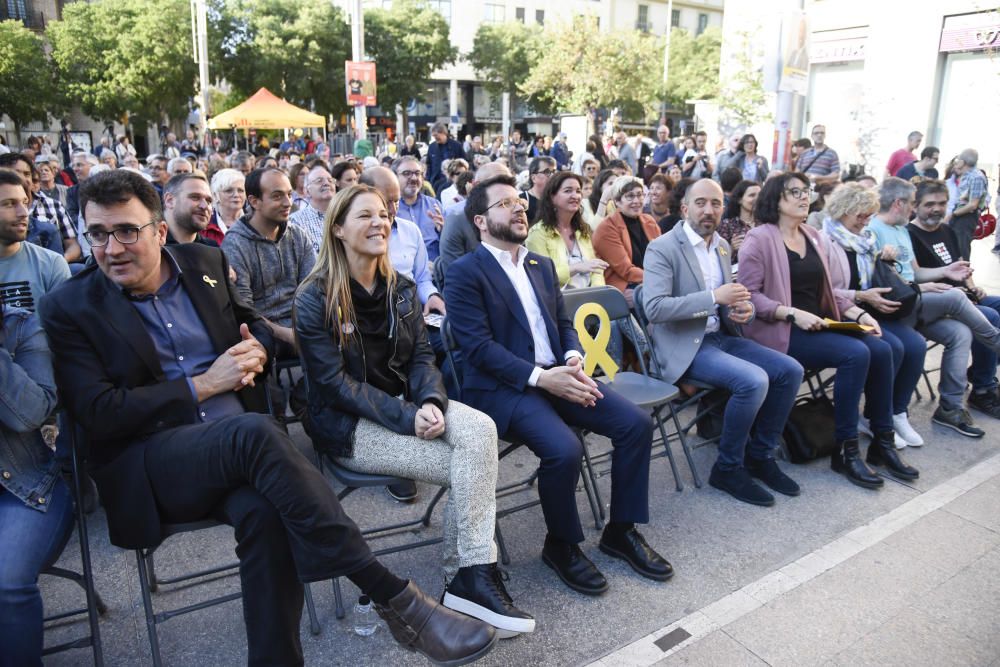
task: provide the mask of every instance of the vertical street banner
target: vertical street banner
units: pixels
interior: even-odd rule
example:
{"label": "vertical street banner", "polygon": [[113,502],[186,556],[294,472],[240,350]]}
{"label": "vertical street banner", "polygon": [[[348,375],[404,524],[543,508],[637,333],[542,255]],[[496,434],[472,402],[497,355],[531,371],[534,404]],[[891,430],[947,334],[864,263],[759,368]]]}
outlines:
{"label": "vertical street banner", "polygon": [[377,106],[376,93],[377,89],[376,76],[376,62],[345,61],[345,79],[347,102],[349,106]]}
{"label": "vertical street banner", "polygon": [[807,15],[803,12],[789,12],[783,17],[781,35],[781,56],[782,60],[781,73],[778,86],[778,92],[791,92],[804,96],[808,94],[809,56],[809,29]]}

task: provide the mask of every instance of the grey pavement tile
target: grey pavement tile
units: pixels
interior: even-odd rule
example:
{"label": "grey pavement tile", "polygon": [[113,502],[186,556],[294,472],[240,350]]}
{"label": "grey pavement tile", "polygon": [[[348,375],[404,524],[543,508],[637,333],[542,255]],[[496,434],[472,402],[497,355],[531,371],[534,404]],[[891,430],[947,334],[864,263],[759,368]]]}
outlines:
{"label": "grey pavement tile", "polygon": [[902,556],[929,564],[950,575],[960,570],[999,544],[1000,535],[954,514],[939,510],[927,515],[885,539],[880,546],[896,551]]}
{"label": "grey pavement tile", "polygon": [[911,609],[900,614],[871,632],[862,639],[837,655],[838,663],[844,665],[876,664],[882,667],[963,667],[987,664],[996,657],[995,648],[942,623],[922,610]]}
{"label": "grey pavement tile", "polygon": [[722,631],[715,631],[702,639],[659,662],[655,663],[657,667],[704,667],[712,665],[731,667],[767,667],[766,663],[728,635]]}
{"label": "grey pavement tile", "polygon": [[1000,479],[994,479],[984,483],[948,504],[943,509],[993,531],[1000,533]]}

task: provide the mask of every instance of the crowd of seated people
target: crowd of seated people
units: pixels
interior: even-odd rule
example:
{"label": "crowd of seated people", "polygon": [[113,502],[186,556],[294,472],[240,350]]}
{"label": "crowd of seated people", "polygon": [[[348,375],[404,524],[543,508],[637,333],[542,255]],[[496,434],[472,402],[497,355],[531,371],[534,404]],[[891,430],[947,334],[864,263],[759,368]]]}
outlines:
{"label": "crowd of seated people", "polygon": [[[575,160],[564,143],[509,141],[442,159],[462,145],[444,135],[430,160],[414,147],[383,163],[315,155],[296,163],[281,155],[149,156],[145,174],[131,151],[99,167],[89,154],[74,157],[78,183],[57,187],[51,162],[12,152],[0,164],[0,405],[0,469],[0,538],[25,545],[0,566],[0,602],[15,613],[0,617],[0,644],[21,664],[38,664],[42,645],[42,605],[37,575],[60,556],[73,522],[71,492],[44,437],[57,406],[87,434],[90,461],[113,543],[126,549],[155,546],[162,525],[217,517],[235,529],[250,663],[302,662],[299,627],[305,583],[344,576],[370,597],[397,641],[439,663],[462,664],[487,654],[498,639],[535,631],[535,618],[515,605],[498,562],[495,531],[498,439],[522,443],[538,460],[537,488],[546,531],[538,553],[557,579],[579,594],[600,595],[613,585],[588,556],[575,497],[583,452],[579,429],[607,436],[612,445],[610,516],[596,547],[651,581],[667,582],[674,567],[639,531],[657,516],[648,503],[653,422],[648,412],[584,372],[584,352],[563,292],[604,286],[620,291],[630,309],[641,306],[649,326],[631,341],[614,325],[610,353],[619,360],[646,354],[662,381],[706,385],[729,393],[708,485],[742,502],[764,507],[804,493],[777,454],[784,428],[808,373],[832,371],[833,470],[861,488],[879,489],[885,473],[908,482],[919,477],[917,448],[934,442],[931,427],[911,421],[909,410],[930,341],[942,343],[940,398],[932,422],[973,439],[985,435],[968,410],[999,420],[1000,298],[973,283],[966,231],[949,226],[950,189],[914,159],[915,183],[888,175],[879,183],[839,182],[835,153],[811,148],[797,157],[801,171],[778,171],[757,154],[753,135],[735,135],[729,149],[710,156],[702,135],[672,141],[665,126],[649,151],[622,133],[606,146],[596,134]],[[288,434],[284,399],[273,379],[277,360],[301,365],[300,401],[292,405],[316,451],[345,469],[447,487],[441,560],[444,588],[429,595],[376,559],[329,483]],[[905,314],[881,280],[885,267],[922,296]],[[442,316],[455,333],[456,387],[445,361]],[[389,494],[410,503],[418,493],[412,481]],[[961,154],[958,179],[975,167],[974,151]],[[512,169],[528,174],[521,191]]]}

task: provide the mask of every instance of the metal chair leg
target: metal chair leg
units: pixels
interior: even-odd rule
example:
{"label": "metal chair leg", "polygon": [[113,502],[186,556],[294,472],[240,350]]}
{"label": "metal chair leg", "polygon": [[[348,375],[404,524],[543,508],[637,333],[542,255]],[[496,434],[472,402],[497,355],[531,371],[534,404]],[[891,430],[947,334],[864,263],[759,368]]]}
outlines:
{"label": "metal chair leg", "polygon": [[139,583],[145,614],[153,667],[162,667],[156,624],[156,620],[152,605],[151,592],[149,585],[149,574],[147,570],[146,559],[141,550],[136,550],[136,557],[139,575]]}
{"label": "metal chair leg", "polygon": [[677,434],[690,469],[692,473],[694,483],[696,488],[702,488],[702,483],[696,467],[693,460],[692,454],[688,445],[686,436],[681,426],[675,410],[671,409],[671,414],[677,433]]}
{"label": "metal chair leg", "polygon": [[80,466],[75,438],[75,432],[71,429],[71,454],[72,478],[75,494],[75,508],[78,536],[81,554],[81,567],[84,580],[91,644],[95,667],[104,667],[103,650],[99,626],[98,613],[103,615],[107,610],[103,602],[98,595],[94,584],[92,564],[86,520],[82,505],[82,484]]}
{"label": "metal chair leg", "polygon": [[335,615],[338,620],[344,619],[346,615],[340,583],[339,577],[334,577],[332,580],[332,584],[335,600]]}
{"label": "metal chair leg", "polygon": [[669,438],[664,427],[660,413],[665,406],[661,406],[653,411],[653,416],[656,422],[662,441],[663,447],[675,481],[675,488],[676,492],[682,492],[684,487],[676,464],[676,460],[670,444]]}
{"label": "metal chair leg", "polygon": [[430,526],[431,518],[436,505],[441,499],[447,490],[447,487],[441,487],[428,505],[423,516],[422,521],[423,525],[426,527]]}
{"label": "metal chair leg", "polygon": [[599,501],[595,499],[595,490],[592,486],[592,479],[586,470],[585,464],[581,464],[580,471],[584,488],[585,494],[588,500],[593,516],[596,530],[601,530],[603,527],[603,522],[598,504]]}
{"label": "metal chair leg", "polygon": [[147,580],[150,592],[154,593],[158,591],[159,583],[156,577],[154,556],[155,548],[151,548],[143,551],[143,558],[145,562],[148,574],[148,578]]}
{"label": "metal chair leg", "polygon": [[310,584],[306,583],[304,586],[304,596],[310,623],[310,633],[315,636],[320,634],[320,626],[318,621]]}
{"label": "metal chair leg", "polygon": [[498,520],[495,524],[495,537],[498,547],[501,563],[505,565],[510,565],[510,559],[500,525]]}

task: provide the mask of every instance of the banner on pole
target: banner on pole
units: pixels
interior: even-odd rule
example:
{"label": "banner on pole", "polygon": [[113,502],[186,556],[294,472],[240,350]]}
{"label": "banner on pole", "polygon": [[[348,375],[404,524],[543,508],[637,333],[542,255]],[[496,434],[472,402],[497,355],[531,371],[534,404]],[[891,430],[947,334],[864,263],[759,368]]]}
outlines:
{"label": "banner on pole", "polygon": [[345,61],[345,79],[347,100],[348,106],[377,106],[376,93],[377,89],[376,76],[376,62]]}

